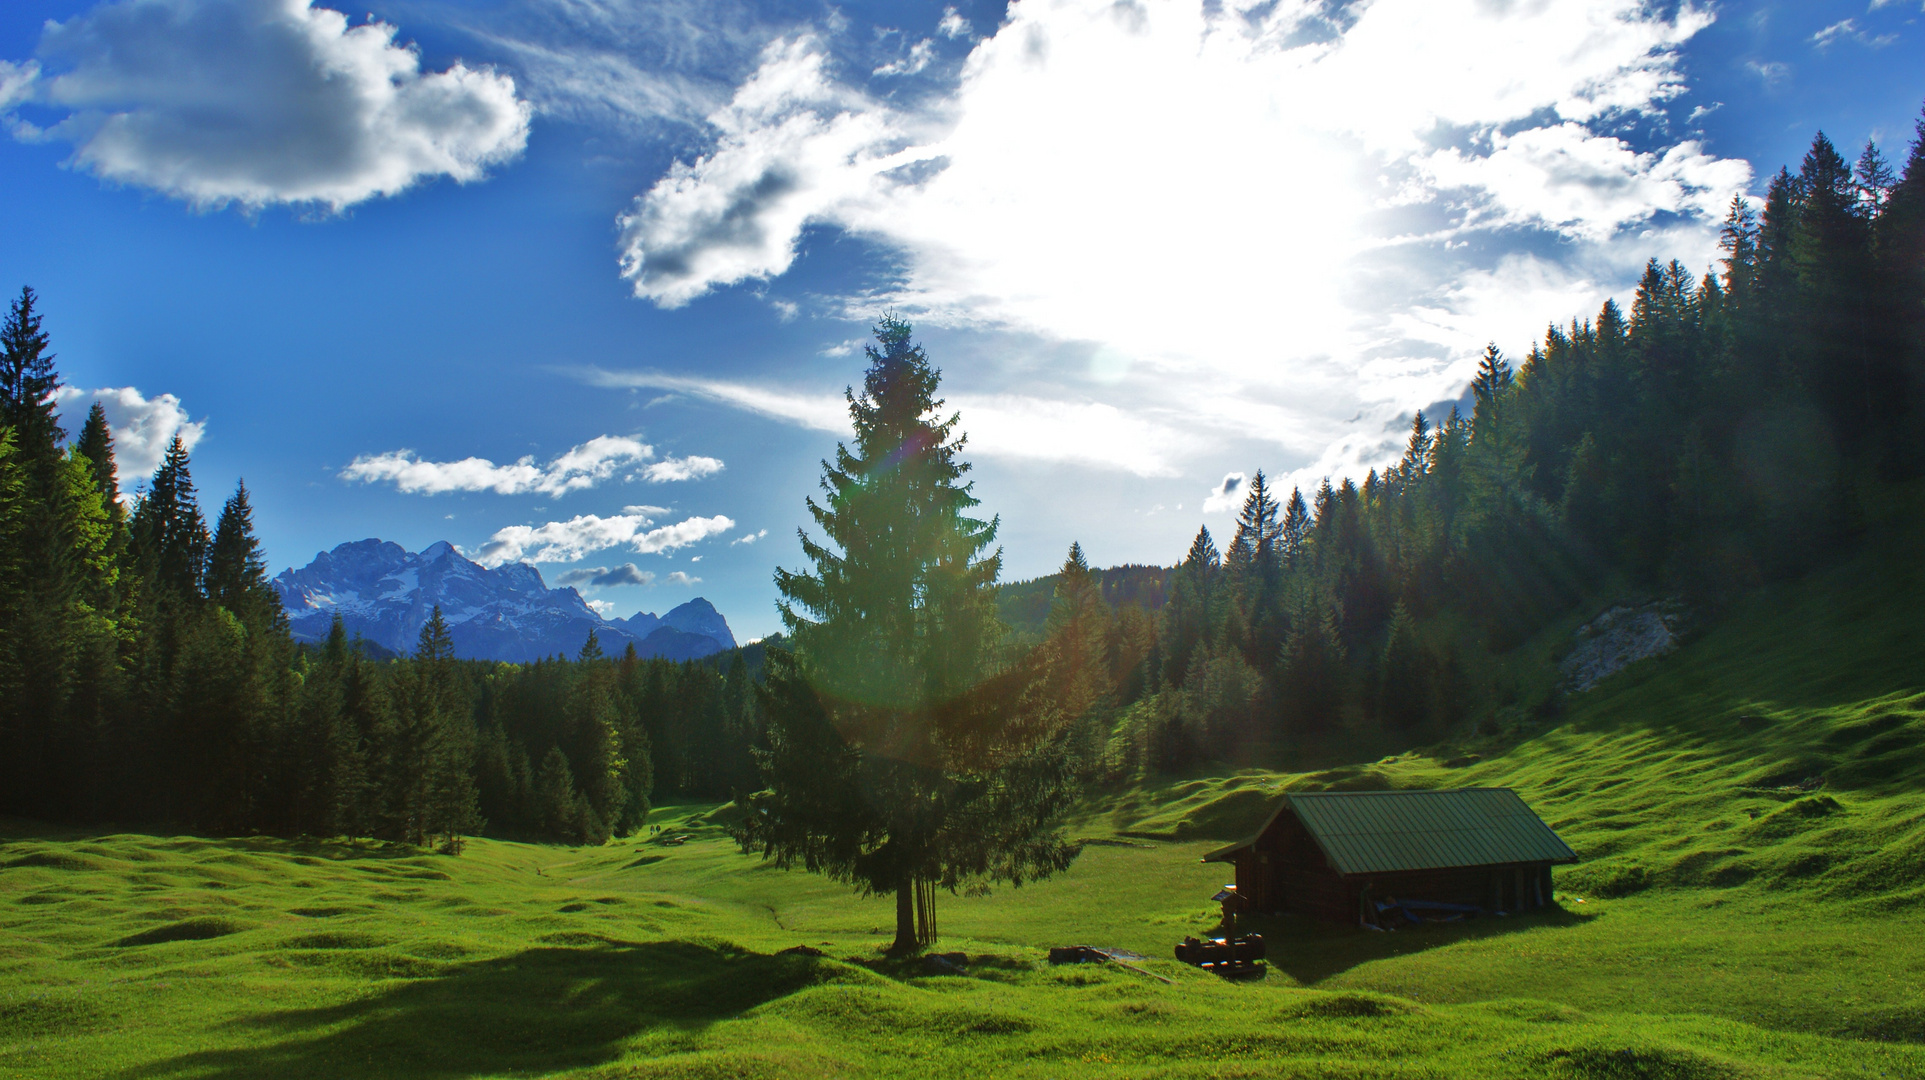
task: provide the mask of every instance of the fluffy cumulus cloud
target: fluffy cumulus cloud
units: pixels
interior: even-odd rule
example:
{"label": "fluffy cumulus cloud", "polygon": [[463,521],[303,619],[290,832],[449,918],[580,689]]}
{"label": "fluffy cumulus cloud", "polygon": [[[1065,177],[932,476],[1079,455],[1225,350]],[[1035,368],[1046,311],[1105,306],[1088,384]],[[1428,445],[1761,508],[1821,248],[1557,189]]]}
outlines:
{"label": "fluffy cumulus cloud", "polygon": [[682,571],[674,571],[669,574],[665,580],[669,583],[686,586],[691,586],[702,583],[703,578],[692,576]]}
{"label": "fluffy cumulus cloud", "polygon": [[622,233],[622,272],[639,295],[670,307],[681,306],[714,286],[782,273],[792,264],[801,227],[863,189],[873,174],[890,167],[891,117],[856,91],[834,82],[825,71],[826,54],[814,38],[805,36],[769,45],[760,68],[708,122],[719,136],[716,150],[692,163],[678,163],[618,220]]}
{"label": "fluffy cumulus cloud", "polygon": [[725,464],[717,458],[695,455],[679,458],[671,457],[648,465],[642,472],[641,476],[649,482],[658,483],[681,481],[706,477],[722,471]]}
{"label": "fluffy cumulus cloud", "polygon": [[[1310,467],[1357,473],[1394,455],[1400,416],[1460,391],[1488,339],[1517,352],[1550,320],[1585,314],[1632,285],[1647,256],[1708,262],[1725,205],[1753,182],[1749,166],[1668,131],[1662,115],[1684,87],[1678,49],[1712,21],[1710,7],[1625,0],[1376,0],[1334,16],[1313,0],[1140,3],[1087,0],[1015,0],[1003,22],[961,61],[917,77],[948,80],[946,93],[883,97],[897,73],[839,70],[822,38],[795,34],[770,44],[731,100],[710,114],[706,151],[676,163],[622,216],[622,270],[639,296],[677,307],[714,288],[785,274],[811,224],[862,236],[899,255],[894,282],[844,301],[846,312],[865,317],[890,303],[922,324],[1018,333],[1026,340],[1092,347],[1098,359],[1074,371],[1046,348],[1035,361],[1052,391],[1001,396],[997,386],[951,384],[976,451],[1151,476],[1202,472],[1226,447],[1271,446],[1278,476]],[[835,395],[658,379],[655,383],[822,429],[841,428]]]}
{"label": "fluffy cumulus cloud", "polygon": [[652,572],[642,570],[631,562],[615,567],[592,567],[572,568],[558,575],[556,580],[559,585],[576,586],[608,587],[629,585],[646,586],[653,584],[655,576]]}
{"label": "fluffy cumulus cloud", "polygon": [[566,521],[549,522],[540,526],[511,526],[497,531],[476,553],[475,560],[487,568],[519,561],[543,563],[575,562],[596,551],[624,547],[639,554],[667,553],[733,529],[735,522],[726,516],[693,517],[668,525],[655,526],[654,507],[631,507],[629,512],[612,516],[581,515]]}
{"label": "fluffy cumulus cloud", "polygon": [[157,470],[172,440],[178,436],[187,449],[192,450],[205,434],[206,421],[193,421],[177,396],[165,392],[148,399],[133,387],[88,390],[63,386],[56,394],[63,427],[76,437],[93,403],[101,404],[114,442],[115,463],[124,491],[131,490]]}
{"label": "fluffy cumulus cloud", "polygon": [[[568,450],[544,465],[529,456],[501,466],[486,458],[473,457],[447,462],[424,461],[407,449],[357,457],[340,475],[343,479],[366,483],[391,482],[400,492],[427,494],[491,491],[503,495],[534,493],[556,496],[597,486],[630,466],[649,461],[656,455],[653,447],[633,437],[601,436]],[[695,456],[657,460],[630,474],[655,483],[694,479],[720,472],[724,463],[712,457]]]}
{"label": "fluffy cumulus cloud", "polygon": [[1245,487],[1248,478],[1246,474],[1241,472],[1233,472],[1225,475],[1219,483],[1210,489],[1204,501],[1202,509],[1206,513],[1218,513],[1236,510],[1240,507],[1245,495]]}
{"label": "fluffy cumulus cloud", "polygon": [[76,164],[107,180],[150,188],[199,206],[305,204],[339,210],[370,198],[393,195],[434,176],[469,182],[524,150],[531,110],[507,74],[457,63],[441,71],[424,71],[416,49],[395,42],[397,27],[377,21],[352,26],[347,15],[300,0],[118,0],[44,27],[36,61],[0,70],[0,102],[35,104],[62,115],[45,127],[16,118],[16,136],[72,142]]}

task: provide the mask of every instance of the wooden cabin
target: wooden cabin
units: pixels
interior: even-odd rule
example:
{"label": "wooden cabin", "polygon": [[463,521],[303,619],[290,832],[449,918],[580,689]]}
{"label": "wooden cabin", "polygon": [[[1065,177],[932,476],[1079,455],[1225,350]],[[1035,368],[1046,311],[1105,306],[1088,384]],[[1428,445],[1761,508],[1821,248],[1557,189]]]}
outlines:
{"label": "wooden cabin", "polygon": [[1334,921],[1376,921],[1374,904],[1390,898],[1472,906],[1487,912],[1520,912],[1552,902],[1551,865],[1575,863],[1578,856],[1509,788],[1472,788],[1445,790],[1289,793],[1254,838],[1207,853],[1203,861],[1233,863],[1237,889],[1253,912],[1291,912]]}

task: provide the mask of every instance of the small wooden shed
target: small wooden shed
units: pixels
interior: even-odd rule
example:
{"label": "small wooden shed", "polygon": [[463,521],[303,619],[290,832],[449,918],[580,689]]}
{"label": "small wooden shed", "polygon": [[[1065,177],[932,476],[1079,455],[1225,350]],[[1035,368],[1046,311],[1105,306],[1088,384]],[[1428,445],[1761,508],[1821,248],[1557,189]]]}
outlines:
{"label": "small wooden shed", "polygon": [[1331,920],[1356,921],[1366,917],[1365,894],[1378,902],[1391,898],[1473,906],[1486,911],[1518,912],[1546,905],[1552,900],[1551,865],[1577,862],[1577,855],[1509,788],[1470,788],[1443,790],[1289,793],[1254,838],[1207,853],[1203,861],[1233,863],[1237,888],[1251,911],[1290,912]]}

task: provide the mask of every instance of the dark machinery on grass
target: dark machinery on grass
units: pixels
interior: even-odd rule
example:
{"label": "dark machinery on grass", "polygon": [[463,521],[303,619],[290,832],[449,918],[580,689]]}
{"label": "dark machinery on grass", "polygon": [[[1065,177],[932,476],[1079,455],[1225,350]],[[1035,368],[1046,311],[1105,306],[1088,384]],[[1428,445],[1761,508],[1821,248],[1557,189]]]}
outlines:
{"label": "dark machinery on grass", "polygon": [[1262,960],[1265,956],[1264,938],[1257,934],[1245,935],[1202,939],[1187,937],[1175,947],[1175,955],[1178,960],[1227,977],[1247,977],[1260,974],[1263,968]]}

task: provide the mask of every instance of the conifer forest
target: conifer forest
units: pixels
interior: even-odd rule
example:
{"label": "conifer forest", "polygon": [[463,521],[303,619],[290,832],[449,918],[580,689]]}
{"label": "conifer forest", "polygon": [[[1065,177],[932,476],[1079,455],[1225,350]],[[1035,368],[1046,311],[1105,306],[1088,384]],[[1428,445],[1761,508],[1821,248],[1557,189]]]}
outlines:
{"label": "conifer forest", "polygon": [[[1119,592],[1072,547],[1054,579],[999,587],[994,523],[967,518],[966,418],[941,413],[937,370],[893,316],[880,322],[866,386],[851,397],[859,438],[826,468],[809,571],[779,571],[788,634],[708,661],[674,662],[604,654],[592,636],[577,653],[522,665],[457,660],[437,613],[410,656],[380,656],[339,629],[321,646],[294,645],[267,579],[245,484],[207,513],[178,439],[153,477],[121,478],[100,406],[73,432],[55,414],[57,340],[27,287],[10,302],[0,363],[0,811],[48,821],[168,824],[207,833],[369,837],[453,847],[477,833],[591,844],[634,832],[660,799],[742,800],[746,848],[831,869],[871,889],[1050,873],[1072,856],[1048,831],[1080,790],[1101,790],[1218,765],[1303,765],[1545,719],[1556,702],[1518,700],[1495,674],[1495,660],[1610,582],[1627,591],[1686,596],[1707,611],[1759,584],[1803,574],[1848,550],[1894,489],[1925,473],[1925,122],[1896,166],[1869,143],[1854,164],[1820,134],[1798,167],[1772,176],[1761,213],[1734,199],[1716,267],[1650,262],[1629,305],[1554,320],[1527,353],[1487,349],[1462,409],[1413,418],[1402,460],[1365,477],[1283,492],[1256,472],[1230,535],[1202,531],[1171,568],[1137,568]],[[861,782],[907,785],[943,807],[918,826],[860,823],[861,809],[813,803],[825,760],[889,741],[900,775]],[[885,867],[836,836],[892,827],[924,836]],[[1026,823],[1002,840],[969,850],[944,830],[985,813]],[[921,565],[941,568],[913,604],[889,606]],[[904,711],[956,726],[946,734],[889,727]],[[903,548],[897,521],[948,522]],[[920,465],[877,480],[907,445]],[[822,728],[823,709],[869,711]],[[920,655],[874,647],[889,640],[916,640]],[[926,625],[910,608],[951,605]]]}

